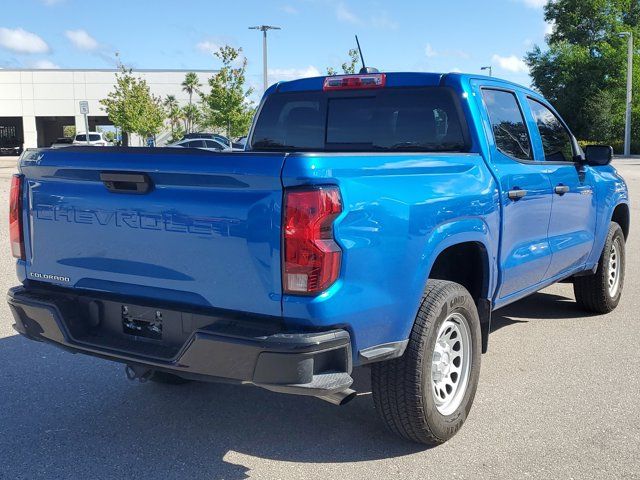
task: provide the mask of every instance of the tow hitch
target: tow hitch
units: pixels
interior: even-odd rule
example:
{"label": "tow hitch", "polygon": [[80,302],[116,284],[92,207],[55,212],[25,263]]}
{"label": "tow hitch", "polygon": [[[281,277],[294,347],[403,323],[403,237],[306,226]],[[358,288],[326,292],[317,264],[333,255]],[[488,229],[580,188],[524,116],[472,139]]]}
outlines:
{"label": "tow hitch", "polygon": [[145,383],[150,379],[153,374],[153,370],[146,367],[133,365],[125,365],[125,373],[128,379],[132,381],[138,380],[141,383]]}

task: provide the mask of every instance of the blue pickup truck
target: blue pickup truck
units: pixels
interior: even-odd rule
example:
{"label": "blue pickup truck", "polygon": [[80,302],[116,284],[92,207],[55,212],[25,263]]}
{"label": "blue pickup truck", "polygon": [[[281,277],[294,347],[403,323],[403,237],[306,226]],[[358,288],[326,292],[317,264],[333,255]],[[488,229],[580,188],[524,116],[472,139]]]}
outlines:
{"label": "blue pickup truck", "polygon": [[188,380],[229,381],[255,385],[272,391],[317,397],[339,405],[353,399],[352,368],[370,366],[375,407],[390,430],[417,443],[439,444],[453,436],[465,421],[476,393],[482,352],[487,350],[492,312],[558,281],[572,281],[578,306],[603,314],[616,308],[624,286],[625,240],[630,230],[627,185],[610,164],[613,150],[605,145],[581,149],[560,116],[539,93],[505,81],[475,75],[419,73],[379,73],[367,71],[357,75],[312,78],[274,84],[263,96],[244,153],[215,153],[192,149],[71,147],[59,150],[30,150],[23,154],[11,189],[10,238],[20,284],[7,293],[17,331],[31,339],[53,343],[71,351],[122,362],[129,378],[177,384]]}

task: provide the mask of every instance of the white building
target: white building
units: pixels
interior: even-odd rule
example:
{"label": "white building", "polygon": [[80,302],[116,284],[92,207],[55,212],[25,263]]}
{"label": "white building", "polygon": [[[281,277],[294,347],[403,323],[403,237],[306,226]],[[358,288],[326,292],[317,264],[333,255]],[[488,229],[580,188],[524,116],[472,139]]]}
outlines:
{"label": "white building", "polygon": [[[102,125],[112,125],[99,103],[114,87],[117,70],[87,69],[76,70],[14,69],[0,69],[0,141],[8,142],[12,137],[25,148],[40,147],[47,147],[59,137],[63,137],[63,126],[74,125],[78,133],[85,130],[84,117],[79,112],[79,101],[86,100],[89,104],[89,127],[91,131]],[[152,93],[163,98],[168,94],[175,95],[180,104],[188,103],[188,95],[182,91],[181,85],[188,70],[134,70],[133,74],[146,80]],[[194,70],[203,86],[207,86],[207,80],[216,72],[212,70]]]}

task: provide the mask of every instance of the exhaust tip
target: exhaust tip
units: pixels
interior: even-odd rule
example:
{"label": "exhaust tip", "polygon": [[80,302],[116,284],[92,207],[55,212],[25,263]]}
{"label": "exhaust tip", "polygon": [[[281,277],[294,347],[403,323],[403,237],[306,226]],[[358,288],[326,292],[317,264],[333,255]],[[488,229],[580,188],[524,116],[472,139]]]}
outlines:
{"label": "exhaust tip", "polygon": [[348,388],[342,391],[330,394],[316,397],[335,405],[340,406],[347,404],[357,396],[357,391]]}

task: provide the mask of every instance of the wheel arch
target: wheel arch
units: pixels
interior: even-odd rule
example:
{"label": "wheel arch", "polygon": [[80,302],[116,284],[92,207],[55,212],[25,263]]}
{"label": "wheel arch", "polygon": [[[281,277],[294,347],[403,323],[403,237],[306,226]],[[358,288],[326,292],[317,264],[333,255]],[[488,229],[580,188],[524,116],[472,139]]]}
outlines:
{"label": "wheel arch", "polygon": [[625,201],[616,205],[612,211],[611,220],[612,222],[616,222],[622,229],[625,240],[628,238],[630,226],[630,212],[628,204]]}
{"label": "wheel arch", "polygon": [[422,282],[422,292],[426,288],[427,280],[436,279],[452,281],[462,285],[469,291],[477,307],[481,323],[483,352],[487,351],[491,316],[492,304],[491,300],[497,284],[497,241],[494,240],[486,223],[479,219],[467,219],[463,221],[440,227],[434,237],[430,238],[431,254],[425,257],[429,259],[428,266],[423,273]]}

